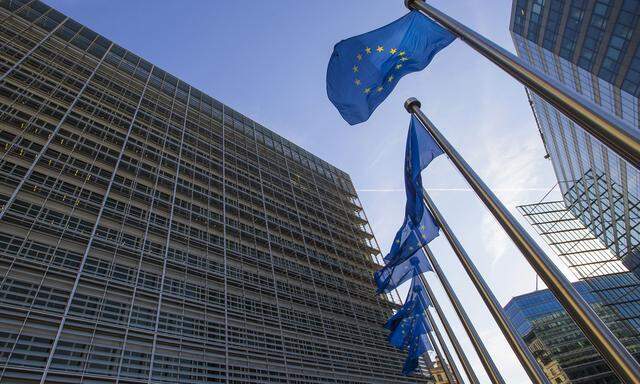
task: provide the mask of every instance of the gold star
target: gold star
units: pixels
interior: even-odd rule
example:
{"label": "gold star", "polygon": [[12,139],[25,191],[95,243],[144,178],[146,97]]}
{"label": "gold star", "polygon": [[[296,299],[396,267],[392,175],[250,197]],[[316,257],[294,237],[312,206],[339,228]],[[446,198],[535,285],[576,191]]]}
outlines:
{"label": "gold star", "polygon": [[382,46],[378,46],[376,50],[378,52],[382,52],[384,51],[384,47]]}
{"label": "gold star", "polygon": [[404,62],[405,61],[410,60],[406,57],[402,57],[400,60]]}
{"label": "gold star", "polygon": [[354,81],[355,85],[358,86],[361,84],[361,80],[356,78]]}
{"label": "gold star", "polygon": [[394,78],[394,76],[392,75],[388,77],[388,82],[392,82]]}
{"label": "gold star", "polygon": [[394,54],[398,51],[397,50],[396,48],[392,48],[391,50],[390,48],[390,52],[389,50],[390,54],[394,55],[392,54]]}
{"label": "gold star", "polygon": [[358,53],[357,56],[356,55],[358,61],[362,60],[362,54]]}
{"label": "gold star", "polygon": [[402,66],[402,64],[398,64],[394,67],[397,69],[400,69]]}
{"label": "gold star", "polygon": [[422,230],[425,230],[426,228],[427,227],[423,225],[419,228]]}
{"label": "gold star", "polygon": [[359,70],[358,66],[356,65],[354,65],[352,69],[354,73],[358,72]]}
{"label": "gold star", "polygon": [[371,53],[371,49],[370,47],[366,47],[365,50],[366,53],[369,54]]}
{"label": "gold star", "polygon": [[401,51],[397,54],[400,56],[404,56],[405,55],[405,51]]}
{"label": "gold star", "polygon": [[379,93],[384,89],[382,88],[384,87],[380,86],[376,88],[377,92]]}
{"label": "gold star", "polygon": [[422,238],[425,239],[426,239],[426,235],[424,234],[422,234]]}
{"label": "gold star", "polygon": [[371,89],[372,88],[368,87],[366,89],[365,87],[364,93],[366,94],[370,93]]}

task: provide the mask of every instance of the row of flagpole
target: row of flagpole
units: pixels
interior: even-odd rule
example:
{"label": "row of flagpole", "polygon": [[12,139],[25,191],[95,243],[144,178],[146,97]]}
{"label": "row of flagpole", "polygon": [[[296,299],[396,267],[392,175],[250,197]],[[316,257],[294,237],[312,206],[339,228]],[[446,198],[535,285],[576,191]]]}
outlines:
{"label": "row of flagpole", "polygon": [[[598,339],[587,333],[589,329],[584,323],[591,321],[598,331],[609,337],[613,345],[619,344],[621,357],[627,354],[631,361],[630,368],[638,364],[626,349],[604,324],[550,259],[521,226],[463,158],[422,112],[420,102],[413,97],[405,101],[405,108],[421,122],[423,127],[433,138],[489,209],[532,266],[545,282],[595,346]],[[505,315],[499,303],[427,192],[423,189],[423,200],[469,276],[531,380],[535,383],[548,384],[548,379],[524,342]],[[456,296],[454,291],[429,248],[425,245],[422,250],[427,257],[436,275],[449,299],[492,383],[505,383]],[[440,320],[469,380],[473,383],[479,382],[459,342],[426,279],[420,273],[419,278],[426,289]],[[433,328],[439,343],[443,348],[445,356],[451,367],[451,372],[447,371],[444,363],[445,374],[451,382],[451,374],[457,382],[462,383],[462,378],[428,308],[425,311]],[[632,372],[627,377],[628,383],[637,383]],[[624,370],[612,368],[620,377],[625,374]],[[442,355],[435,345],[437,355]],[[571,304],[577,308],[572,312]],[[578,317],[577,321],[574,317],[583,316],[587,319]]]}
{"label": "row of flagpole", "polygon": [[[449,298],[454,297],[453,305],[457,313],[463,313],[464,319],[463,326],[466,330],[471,329],[474,336],[470,336],[475,347],[478,342],[484,352],[479,354],[484,365],[486,360],[493,367],[490,371],[492,375],[496,375],[500,377],[500,381],[491,381],[497,383],[504,383],[496,367],[478,335],[472,323],[469,319],[461,304],[450,287],[447,279],[430,250],[425,247],[424,250],[434,268],[436,275],[441,283]],[[434,352],[441,365],[446,378],[451,383],[464,383],[449,351],[445,341],[437,329],[438,325],[429,313],[429,322],[437,339],[434,338],[433,334],[429,334],[429,339],[434,348]],[[456,352],[460,360],[464,359],[467,361],[466,365],[465,372],[473,383],[479,383],[478,379],[473,371],[463,350],[460,347]],[[428,291],[429,298],[436,304],[437,299],[424,277],[420,276],[421,282]],[[398,303],[402,304],[403,300],[398,291],[394,290],[390,295],[392,301],[396,301],[392,294],[395,293]],[[438,317],[443,325],[446,318],[444,312],[439,308],[437,312]],[[450,340],[455,336],[450,326],[447,335]],[[373,237],[376,248],[380,251],[380,246],[374,234]],[[367,221],[366,212],[363,212]],[[442,349],[437,345],[442,344]],[[381,260],[375,260],[379,263]]]}
{"label": "row of flagpole", "polygon": [[[544,383],[548,382],[534,357],[505,314],[499,302],[458,239],[427,192],[423,191],[424,201],[438,223],[456,256],[475,287],[504,336],[532,381],[536,383]],[[505,383],[494,363],[491,368],[484,364],[485,368],[493,383]],[[482,351],[477,351],[481,359],[486,355],[488,361],[492,362],[485,347]],[[449,294],[455,295],[452,287],[448,283],[444,290]],[[436,262],[436,271],[440,269]]]}
{"label": "row of flagpole", "polygon": [[[438,324],[435,321],[428,308],[425,308],[425,314],[427,315],[429,324],[432,330],[428,337],[434,348],[434,352],[441,364],[444,373],[447,379],[450,383],[454,383],[454,379],[459,383],[464,383],[444,339],[438,328]],[[420,275],[420,280],[422,284],[428,291],[428,297],[434,303],[436,303],[436,298],[426,280],[424,276]],[[440,308],[437,312],[438,318],[443,325],[446,320],[446,316]],[[446,332],[448,337],[452,344],[455,342],[451,339],[457,337],[450,328]],[[466,359],[466,356],[461,348],[455,351],[460,359]],[[403,301],[397,290],[393,290],[397,297],[398,302],[402,305]],[[475,373],[470,369],[470,364],[465,370],[469,378],[470,373],[475,377]],[[376,239],[376,245],[379,250],[379,246]]]}
{"label": "row of flagpole", "polygon": [[[436,337],[438,343],[432,342],[436,353],[442,362],[446,362],[450,363],[448,368],[446,363],[442,365],[449,382],[453,384],[454,380],[458,383],[463,383],[461,374],[441,332],[435,320],[428,307],[425,309],[425,313]],[[446,320],[444,314],[439,311],[437,313],[442,325]],[[453,343],[453,339],[456,336],[446,330],[449,341]],[[419,277],[423,286],[428,287],[424,280],[424,276],[420,274]],[[431,299],[433,304],[433,296],[429,294],[426,295]],[[442,352],[439,351],[438,344],[440,345]],[[458,355],[459,358],[462,355]]]}
{"label": "row of flagpole", "polygon": [[[391,332],[389,341],[396,348],[409,350],[403,371],[412,372],[416,365],[415,355],[433,348],[440,357],[450,382],[454,379],[462,384],[462,378],[428,307],[433,306],[469,380],[474,384],[479,381],[422,272],[435,272],[492,383],[500,384],[505,382],[452,288],[427,245],[441,229],[462,265],[530,379],[536,384],[550,383],[539,364],[507,318],[493,293],[423,187],[420,174],[435,157],[445,153],[529,263],[622,382],[640,384],[640,365],[591,308],[557,267],[456,150],[422,112],[420,102],[413,97],[404,102],[406,110],[412,115],[405,161],[405,186],[407,197],[404,222],[394,240],[390,251],[384,258],[385,266],[374,273],[379,292],[389,292],[411,278],[412,287],[405,303],[385,324]],[[352,125],[366,121],[376,108],[388,96],[402,76],[425,68],[436,53],[448,46],[457,37],[568,117],[634,167],[640,166],[640,135],[625,123],[586,98],[531,67],[514,55],[421,0],[405,0],[405,5],[413,11],[394,22],[370,32],[341,41],[334,48],[327,71],[327,95],[345,120]],[[429,296],[422,296],[418,282],[428,291]],[[431,332],[436,335],[445,356],[439,350]],[[431,340],[431,346],[422,338],[426,332]],[[421,248],[425,257],[416,256],[416,250]],[[448,372],[443,357],[446,357],[452,372]],[[416,305],[416,296],[422,304]]]}
{"label": "row of flagpole", "polygon": [[[523,254],[533,268],[616,374],[624,383],[640,383],[640,365],[592,309],[563,274],[460,155],[420,110],[420,103],[415,99],[409,99],[405,104],[407,111],[417,117],[447,155]],[[634,132],[621,121],[611,116],[604,110],[594,108],[592,103],[576,93],[569,91],[545,75],[532,69],[518,58],[440,11],[420,0],[406,0],[406,6],[411,9],[416,9],[431,17],[457,36],[468,45],[497,65],[570,118],[632,165],[636,166],[640,165],[640,135]],[[536,363],[536,370],[527,362],[522,363],[533,382],[548,382]]]}
{"label": "row of flagpole", "polygon": [[[590,341],[608,363],[614,372],[627,383],[640,383],[640,369],[639,364],[598,316],[541,248],[536,243],[457,151],[422,112],[420,102],[414,98],[410,98],[405,103],[406,110],[418,119],[459,171],[496,219],[536,272]],[[548,380],[533,357],[525,346],[523,355],[516,345],[514,350],[520,359],[531,380],[535,383],[548,383]],[[504,334],[508,340],[511,336],[521,342],[520,336]],[[513,328],[509,327],[502,332],[513,333]]]}
{"label": "row of flagpole", "polygon": [[[458,298],[435,257],[428,246],[424,246],[424,251],[432,266],[436,276],[444,290],[452,306],[468,336],[484,368],[492,383],[500,384],[504,384],[505,382],[474,326]],[[472,372],[469,376],[470,380],[475,383],[479,382],[476,375]],[[461,352],[462,358],[468,361],[462,350]],[[439,222],[439,226],[444,231],[443,225]],[[439,220],[434,213],[435,221]],[[426,286],[426,280],[422,281]],[[434,297],[434,304],[437,302]]]}
{"label": "row of flagpole", "polygon": [[[419,274],[419,278],[422,284],[425,288],[428,296],[441,322],[443,328],[453,348],[455,353],[458,358],[467,377],[473,384],[479,384],[478,378],[475,374],[467,357],[458,339],[434,293],[423,274]],[[447,358],[452,366],[454,375],[459,383],[463,382],[454,360],[449,353]],[[422,252],[426,255],[428,251],[428,246],[423,247]],[[429,312],[427,308],[427,312],[429,316]]]}
{"label": "row of flagpole", "polygon": [[[562,273],[515,219],[472,169],[420,110],[420,103],[415,99],[409,99],[405,104],[407,111],[418,118],[455,165],[523,254],[530,264],[614,371],[626,383],[640,383],[640,365],[589,306]],[[515,56],[433,7],[420,0],[405,0],[406,7],[416,9],[431,17],[457,36],[471,47],[490,60],[563,113],[633,166],[640,166],[640,136],[624,123],[599,108],[595,108],[589,100],[557,83],[545,75],[531,68]],[[501,328],[533,382],[548,382],[540,367],[507,320]],[[435,207],[425,192],[425,201],[432,211]],[[493,318],[503,311],[499,307]],[[479,289],[484,299],[486,294]],[[443,229],[448,238],[447,231]]]}

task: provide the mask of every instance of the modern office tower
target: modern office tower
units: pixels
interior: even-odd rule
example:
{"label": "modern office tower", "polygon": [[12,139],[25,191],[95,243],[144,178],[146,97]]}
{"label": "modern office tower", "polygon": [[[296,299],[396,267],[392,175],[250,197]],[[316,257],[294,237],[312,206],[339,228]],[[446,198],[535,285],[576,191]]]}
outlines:
{"label": "modern office tower", "polygon": [[[555,298],[551,292],[545,289],[514,297],[505,307],[506,314],[533,353],[552,383],[582,383],[586,384],[609,383],[619,383],[619,380]],[[614,333],[624,342],[629,338],[635,338],[634,334],[625,327],[625,323],[615,321],[615,314],[610,311],[599,296],[592,293],[587,281],[574,282],[575,287],[603,320],[607,322]],[[602,276],[594,279],[605,280],[599,284],[606,284],[606,280],[611,280],[613,276]],[[631,351],[638,358],[640,347]]]}
{"label": "modern office tower", "polygon": [[198,90],[39,1],[2,0],[0,6],[0,383],[371,383],[426,382],[422,377],[406,378],[400,375],[404,356],[388,346],[382,325],[391,311],[391,304],[375,296],[371,274],[375,267],[372,256],[378,252],[354,188],[348,175]]}
{"label": "modern office tower", "polygon": [[[588,280],[593,283],[592,290],[599,293],[614,310],[620,312],[620,320],[628,322],[635,328],[640,327],[640,280],[625,264],[625,260],[636,252],[640,243],[640,165],[626,162],[534,93],[527,92],[545,146],[554,168],[563,197],[563,202],[553,202],[525,207],[525,215],[538,228],[545,228],[543,233],[578,277],[585,278],[608,274],[616,276],[603,285],[598,285],[599,279]],[[640,2],[636,0],[570,0],[513,0],[510,28],[519,57],[564,85],[595,103],[604,111],[616,117],[632,130],[640,130]]]}

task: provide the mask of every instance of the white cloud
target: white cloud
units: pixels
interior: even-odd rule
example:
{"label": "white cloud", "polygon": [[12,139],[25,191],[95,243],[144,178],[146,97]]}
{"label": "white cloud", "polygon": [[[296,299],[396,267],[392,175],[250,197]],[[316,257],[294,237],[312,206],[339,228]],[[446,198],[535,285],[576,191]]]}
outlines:
{"label": "white cloud", "polygon": [[[520,215],[515,210],[516,204],[525,202],[530,204],[532,193],[544,193],[547,188],[533,187],[542,185],[545,180],[539,176],[540,162],[542,158],[541,141],[536,132],[535,124],[529,119],[522,121],[520,116],[512,116],[507,108],[488,104],[483,102],[480,113],[481,123],[478,129],[492,139],[482,141],[482,146],[475,155],[482,157],[480,173],[485,181],[498,196],[504,205],[515,215]],[[481,231],[484,241],[486,251],[490,255],[492,270],[496,267],[499,261],[513,249],[511,242],[491,214],[487,213],[483,217]],[[525,131],[496,132],[495,127],[506,125],[529,125]]]}

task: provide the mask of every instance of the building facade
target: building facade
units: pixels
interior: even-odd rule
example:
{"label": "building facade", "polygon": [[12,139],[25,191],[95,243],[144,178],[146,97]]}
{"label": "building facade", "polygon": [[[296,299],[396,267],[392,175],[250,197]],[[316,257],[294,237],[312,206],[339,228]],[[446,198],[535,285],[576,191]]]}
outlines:
{"label": "building facade", "polygon": [[[505,306],[505,312],[540,364],[551,383],[558,384],[570,383],[577,384],[592,384],[621,383],[585,336],[565,311],[550,291],[546,289],[515,297]],[[602,319],[608,323],[614,333],[624,342],[636,336],[621,322],[614,321],[616,316],[603,302],[600,296],[592,293],[590,285],[587,281],[581,281],[573,284],[577,290],[594,309]],[[610,280],[612,276],[603,276],[596,279]],[[637,349],[633,355],[639,356]]]}
{"label": "building facade", "polygon": [[0,382],[27,383],[372,383],[425,382],[422,377],[400,377],[404,356],[388,346],[382,325],[392,310],[391,304],[375,295],[372,276],[378,251],[360,203],[348,175],[186,83],[38,1],[1,0],[0,11]]}
{"label": "building facade", "polygon": [[[626,265],[630,256],[637,252],[640,242],[640,165],[626,162],[533,92],[527,92],[545,147],[553,165],[564,202],[525,207],[523,212],[532,223],[545,230],[541,232],[560,253],[562,258],[578,277],[583,279],[607,274],[613,277],[604,285],[597,285],[601,280],[587,280],[594,284],[591,288],[617,311],[619,320],[627,322],[633,328],[640,326],[640,280]],[[539,70],[600,106],[603,111],[616,117],[628,130],[640,130],[640,3],[636,0],[513,0],[510,28],[518,56]],[[581,238],[571,238],[569,232],[560,233],[558,226],[568,224],[574,237],[584,229],[572,219],[578,219],[587,230]]]}
{"label": "building facade", "polygon": [[[437,357],[436,357],[430,367],[429,370],[433,380],[433,384],[451,384],[447,377],[442,361]],[[451,378],[454,380],[454,384],[456,384],[455,378]]]}
{"label": "building facade", "polygon": [[[625,322],[637,332],[637,338],[633,344],[640,345],[640,290],[638,286],[640,275],[638,249],[622,258],[618,257],[614,248],[605,244],[595,233],[593,226],[587,227],[571,207],[567,208],[565,201],[545,201],[537,203],[519,206],[518,210],[555,252],[576,277],[589,282],[593,292],[599,294],[611,309],[618,314],[619,319]],[[600,177],[600,183],[595,183],[591,178],[587,184],[579,183],[569,189],[567,195],[592,193],[599,191],[603,194],[607,187]],[[608,190],[620,200],[622,193],[614,187]],[[598,276],[608,276],[608,279],[592,279]],[[635,204],[633,197],[629,196],[630,201]]]}

